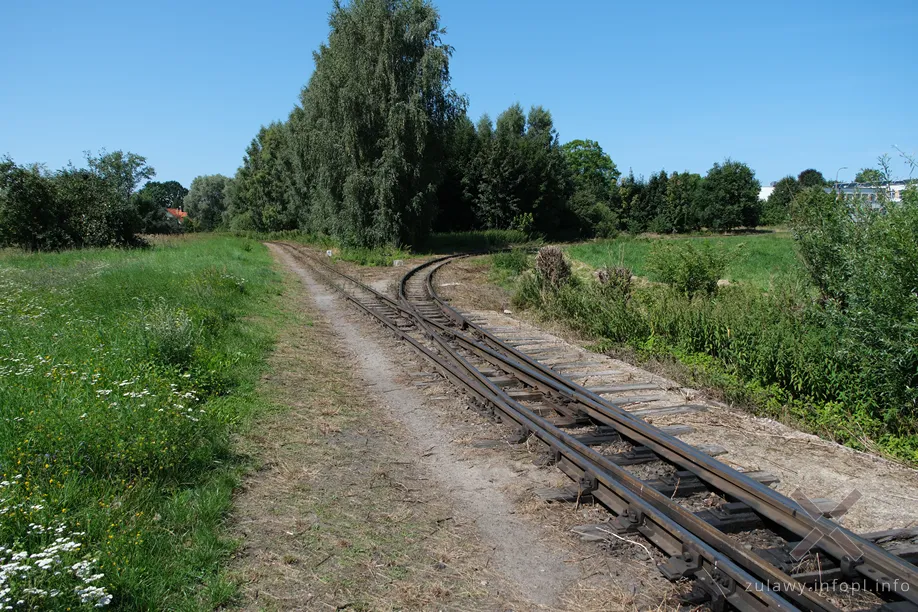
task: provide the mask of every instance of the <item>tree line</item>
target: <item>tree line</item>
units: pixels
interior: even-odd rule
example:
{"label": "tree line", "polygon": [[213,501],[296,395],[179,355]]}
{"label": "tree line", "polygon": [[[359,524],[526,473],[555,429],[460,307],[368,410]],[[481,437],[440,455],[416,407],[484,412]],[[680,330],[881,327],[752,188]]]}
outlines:
{"label": "tree line", "polygon": [[329,40],[314,54],[315,69],[287,120],[261,127],[246,150],[235,176],[209,175],[196,177],[187,191],[175,181],[138,186],[156,174],[143,157],[121,152],[87,157],[87,167],[47,173],[39,167],[19,167],[7,158],[0,167],[0,241],[32,248],[133,244],[138,233],[178,232],[181,228],[162,208],[183,206],[189,217],[186,228],[205,230],[223,229],[267,232],[293,230],[329,236],[354,246],[421,245],[430,232],[488,229],[518,229],[556,239],[607,237],[622,231],[676,233],[708,229],[719,231],[785,221],[788,203],[804,179],[783,179],[767,204],[758,200],[760,185],[749,166],[731,159],[714,164],[706,174],[661,171],[646,178],[622,173],[608,154],[594,140],[575,140],[562,144],[549,110],[536,104],[527,111],[517,102],[498,115],[495,122],[486,114],[475,123],[467,115],[467,99],[452,88],[449,63],[454,50],[443,42],[439,14],[427,0],[355,0],[332,5]]}
{"label": "tree line", "polygon": [[86,152],[85,167],[68,166],[51,173],[39,164],[21,166],[8,157],[0,159],[0,246],[11,246],[33,251],[84,247],[135,246],[142,244],[139,234],[175,233],[181,230],[177,220],[166,212],[166,208],[180,207],[188,191],[174,180],[163,183],[148,180],[155,176],[155,170],[144,157],[130,152],[103,152],[96,155]]}
{"label": "tree line", "polygon": [[683,232],[706,227],[717,230],[757,226],[760,221],[759,184],[749,166],[733,160],[715,164],[706,175],[661,172],[646,179],[622,174],[596,141],[576,140],[562,145],[549,110],[537,105],[527,111],[515,103],[492,120],[487,114],[475,123],[466,115],[467,99],[453,89],[448,65],[454,49],[443,43],[439,14],[430,3],[418,0],[355,0],[345,5],[335,1],[331,15],[329,40],[314,54],[315,70],[288,119],[262,127],[246,150],[235,177],[199,176],[191,186],[189,216],[204,210],[197,220],[199,228],[265,231],[297,230],[331,236],[354,246],[417,245],[432,231],[516,228],[555,238],[608,236],[620,231]]}

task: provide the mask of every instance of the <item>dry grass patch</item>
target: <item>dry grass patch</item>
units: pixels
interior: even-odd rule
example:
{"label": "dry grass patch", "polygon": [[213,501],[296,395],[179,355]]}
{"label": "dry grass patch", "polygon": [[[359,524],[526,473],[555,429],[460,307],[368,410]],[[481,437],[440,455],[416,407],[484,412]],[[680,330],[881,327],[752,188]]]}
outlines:
{"label": "dry grass patch", "polygon": [[287,277],[289,319],[270,362],[271,372],[262,379],[261,392],[277,409],[254,426],[240,445],[257,463],[238,492],[232,525],[242,544],[231,571],[242,584],[243,595],[238,610],[335,609],[370,610],[421,609],[494,609],[499,603],[484,587],[488,574],[479,545],[468,540],[468,525],[457,525],[449,507],[435,495],[411,458],[405,456],[402,434],[378,412],[372,396],[354,379],[352,358],[338,347],[330,325],[315,318],[311,303],[298,280]]}

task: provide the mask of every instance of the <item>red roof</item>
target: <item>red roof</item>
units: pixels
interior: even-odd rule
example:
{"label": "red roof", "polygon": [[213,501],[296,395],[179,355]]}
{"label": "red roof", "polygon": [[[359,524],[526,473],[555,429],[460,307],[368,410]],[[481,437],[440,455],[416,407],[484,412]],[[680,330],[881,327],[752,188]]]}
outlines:
{"label": "red roof", "polygon": [[187,217],[187,212],[181,210],[176,208],[167,208],[166,211],[181,222]]}

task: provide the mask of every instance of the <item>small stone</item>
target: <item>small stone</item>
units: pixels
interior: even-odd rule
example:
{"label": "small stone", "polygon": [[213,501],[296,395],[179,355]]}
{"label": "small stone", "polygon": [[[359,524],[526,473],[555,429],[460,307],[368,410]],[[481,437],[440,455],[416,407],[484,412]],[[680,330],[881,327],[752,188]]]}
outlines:
{"label": "small stone", "polygon": [[400,259],[395,259],[397,260],[393,260],[393,266],[396,267],[402,266],[404,262]]}

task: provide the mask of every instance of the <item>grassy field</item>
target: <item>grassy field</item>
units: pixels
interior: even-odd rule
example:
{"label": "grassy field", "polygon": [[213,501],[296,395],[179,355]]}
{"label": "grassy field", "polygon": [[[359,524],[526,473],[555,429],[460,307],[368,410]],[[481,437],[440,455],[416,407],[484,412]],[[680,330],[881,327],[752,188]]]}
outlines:
{"label": "grassy field", "polygon": [[106,606],[117,609],[212,609],[236,593],[219,568],[234,544],[221,535],[223,517],[228,508],[239,462],[231,450],[230,437],[260,405],[253,388],[273,340],[272,317],[277,316],[278,281],[264,246],[239,238],[197,236],[172,239],[144,251],[92,250],[33,255],[0,253],[0,416],[5,424],[0,433],[0,599],[3,605],[46,610],[73,610]]}
{"label": "grassy field", "polygon": [[[731,282],[747,282],[766,289],[776,280],[793,276],[801,269],[795,253],[792,236],[787,232],[777,232],[732,236],[716,236],[665,238],[665,240],[706,242],[729,254],[726,276]],[[635,275],[657,280],[645,265],[646,259],[654,243],[662,238],[639,238],[623,237],[610,240],[605,240],[574,245],[567,249],[569,256],[592,267],[623,265],[631,268]]]}
{"label": "grassy field", "polygon": [[[531,268],[534,259],[517,252],[492,256],[491,280],[515,289],[514,307],[536,309],[541,317],[568,325],[586,337],[599,340],[599,348],[626,352],[640,360],[676,362],[683,366],[681,377],[688,387],[715,389],[722,398],[858,449],[876,451],[918,464],[918,419],[915,407],[913,346],[914,322],[895,309],[868,316],[813,299],[819,292],[796,259],[795,245],[788,234],[761,234],[744,236],[640,239],[629,238],[567,246],[568,256],[594,267],[625,264],[636,274],[656,280],[646,263],[656,244],[702,240],[727,253],[729,285],[693,293],[677,285],[678,277],[665,283],[598,282],[591,274],[575,274],[567,281],[553,287]],[[889,283],[891,279],[906,278],[895,287],[914,286],[911,282],[913,242],[904,237],[891,248],[876,248],[879,273],[870,280]],[[870,296],[894,296],[908,306],[913,297],[881,288]],[[680,255],[660,250],[657,256],[676,267],[685,264]]]}

